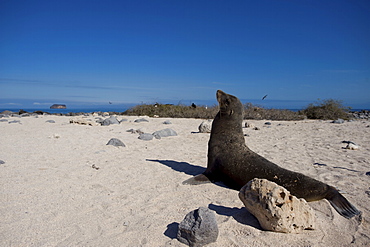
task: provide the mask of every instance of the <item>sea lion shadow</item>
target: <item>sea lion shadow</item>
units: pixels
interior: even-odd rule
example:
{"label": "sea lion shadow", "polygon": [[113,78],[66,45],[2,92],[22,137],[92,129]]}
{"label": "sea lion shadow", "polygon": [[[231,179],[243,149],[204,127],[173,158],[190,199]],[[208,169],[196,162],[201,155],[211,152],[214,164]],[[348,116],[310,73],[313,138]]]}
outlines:
{"label": "sea lion shadow", "polygon": [[209,209],[214,211],[218,214],[220,215],[229,216],[233,217],[236,221],[244,225],[248,225],[259,230],[263,230],[258,221],[245,207],[239,208],[234,207],[234,208],[227,207],[213,204],[212,203],[208,205]]}
{"label": "sea lion shadow", "polygon": [[172,239],[173,239],[177,238],[177,234],[179,227],[179,223],[175,222],[172,223],[167,225],[167,228],[165,232],[164,231],[164,235]]}
{"label": "sea lion shadow", "polygon": [[146,159],[147,161],[156,162],[160,163],[169,167],[176,171],[185,173],[186,174],[194,176],[200,174],[202,174],[206,169],[206,168],[190,164],[186,162],[180,162],[172,160],[158,160]]}

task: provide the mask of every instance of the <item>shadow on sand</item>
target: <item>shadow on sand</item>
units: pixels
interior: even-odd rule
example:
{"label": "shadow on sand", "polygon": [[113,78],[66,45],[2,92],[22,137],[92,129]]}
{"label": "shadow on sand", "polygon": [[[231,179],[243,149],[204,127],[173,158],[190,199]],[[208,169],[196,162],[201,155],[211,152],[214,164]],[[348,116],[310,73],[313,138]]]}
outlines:
{"label": "shadow on sand", "polygon": [[186,162],[181,162],[170,160],[158,160],[146,159],[147,161],[156,162],[160,163],[169,167],[176,171],[185,173],[186,174],[194,176],[203,173],[206,169],[203,167],[202,167],[190,164]]}

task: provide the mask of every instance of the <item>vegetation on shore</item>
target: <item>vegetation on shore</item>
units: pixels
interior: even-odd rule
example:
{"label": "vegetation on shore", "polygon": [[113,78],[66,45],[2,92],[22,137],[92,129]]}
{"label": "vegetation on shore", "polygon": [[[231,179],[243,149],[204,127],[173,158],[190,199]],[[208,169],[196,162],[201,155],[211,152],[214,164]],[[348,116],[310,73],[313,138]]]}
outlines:
{"label": "vegetation on shore", "polygon": [[[244,104],[244,119],[253,119],[260,120],[264,119],[269,120],[302,120],[307,118],[310,119],[322,119],[326,120],[330,119],[335,120],[339,118],[346,119],[350,119],[350,114],[348,114],[350,108],[343,106],[341,101],[329,99],[310,104],[302,110],[297,112],[284,109],[268,109],[248,103]],[[124,112],[123,115],[130,115],[141,116],[146,115],[152,117],[156,116],[160,117],[179,118],[190,118],[213,119],[218,111],[218,106],[214,105],[210,107],[202,106],[194,106],[162,104],[157,104],[153,105],[149,104],[142,104],[133,107]]]}

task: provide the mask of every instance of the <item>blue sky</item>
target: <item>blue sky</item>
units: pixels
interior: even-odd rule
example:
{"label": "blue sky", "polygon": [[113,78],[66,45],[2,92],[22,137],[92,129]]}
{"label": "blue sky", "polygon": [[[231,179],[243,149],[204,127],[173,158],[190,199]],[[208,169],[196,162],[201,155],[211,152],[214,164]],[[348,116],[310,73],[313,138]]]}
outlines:
{"label": "blue sky", "polygon": [[[370,0],[266,0],[252,1],[182,0],[114,1],[48,0],[42,1],[0,0],[0,108],[35,108],[61,102],[76,107],[89,105],[135,103],[158,103],[209,104],[216,103],[215,93],[218,88],[235,95],[243,101],[276,108],[300,108],[319,99],[337,99],[354,108],[370,108]],[[265,101],[260,99],[267,94]]]}

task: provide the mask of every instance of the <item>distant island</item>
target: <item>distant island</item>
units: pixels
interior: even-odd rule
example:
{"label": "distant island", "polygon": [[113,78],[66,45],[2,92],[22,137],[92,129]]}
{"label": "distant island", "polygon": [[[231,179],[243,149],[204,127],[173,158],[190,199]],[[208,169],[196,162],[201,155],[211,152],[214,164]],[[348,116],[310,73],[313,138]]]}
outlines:
{"label": "distant island", "polygon": [[54,105],[50,106],[50,109],[66,109],[67,108],[66,105],[62,104],[52,104]]}

